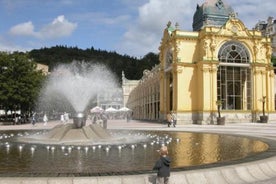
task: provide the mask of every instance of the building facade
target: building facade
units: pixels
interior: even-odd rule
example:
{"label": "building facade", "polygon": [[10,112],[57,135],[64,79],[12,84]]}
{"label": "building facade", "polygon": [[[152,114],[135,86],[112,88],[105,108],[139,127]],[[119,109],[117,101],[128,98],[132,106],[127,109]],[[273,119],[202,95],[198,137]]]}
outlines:
{"label": "building facade", "polygon": [[123,95],[122,88],[111,88],[104,91],[105,92],[98,93],[96,98],[96,102],[94,102],[95,105],[100,107],[105,110],[111,107],[118,110],[119,109],[123,107]]}
{"label": "building facade", "polygon": [[41,72],[45,75],[49,75],[50,74],[48,65],[44,65],[44,64],[37,63],[36,70],[38,70],[43,71]]}
{"label": "building facade", "polygon": [[255,29],[259,30],[259,32],[260,30],[263,36],[266,36],[270,37],[271,41],[272,51],[273,56],[276,57],[276,20],[272,17],[268,17],[267,22],[265,21],[260,21],[256,24]]}
{"label": "building facade", "polygon": [[[262,36],[261,32],[257,30],[248,30],[240,20],[236,16],[233,10],[225,1],[219,0],[207,0],[200,6],[198,5],[194,15],[193,32],[184,31],[179,29],[177,23],[174,28],[169,21],[164,31],[160,47],[160,63],[158,70],[149,72],[143,76],[153,76],[141,80],[138,86],[134,89],[129,98],[129,105],[138,119],[155,119],[164,120],[167,113],[174,111],[177,115],[177,120],[179,124],[213,124],[216,120],[218,109],[217,102],[221,103],[221,114],[226,117],[226,122],[256,122],[264,109],[269,116],[269,120],[275,120],[274,101],[274,73],[271,61],[272,51],[270,38]],[[154,86],[159,88],[155,90],[158,94],[156,100],[160,106],[158,108],[148,104],[155,104],[149,99],[154,99]],[[152,108],[158,109],[158,116],[153,116],[151,112]]]}
{"label": "building facade", "polygon": [[125,76],[124,71],[122,71],[122,82],[123,98],[123,104],[125,108],[127,105],[127,101],[128,103],[129,96],[133,89],[137,87],[139,83],[139,80],[128,80]]}
{"label": "building facade", "polygon": [[146,69],[143,73],[143,77],[142,78],[134,89],[130,92],[128,100],[126,106],[130,108],[132,111],[132,118],[136,119],[153,120],[158,120],[162,119],[160,116],[160,67],[159,65],[154,67],[151,71],[147,70]]}

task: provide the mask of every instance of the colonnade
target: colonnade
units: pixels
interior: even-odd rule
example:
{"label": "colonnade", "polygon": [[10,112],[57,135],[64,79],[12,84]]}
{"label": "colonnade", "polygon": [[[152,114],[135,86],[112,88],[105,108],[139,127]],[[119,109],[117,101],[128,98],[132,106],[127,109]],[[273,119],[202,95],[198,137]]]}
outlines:
{"label": "colonnade", "polygon": [[159,65],[156,65],[151,71],[147,70],[143,71],[143,76],[136,87],[132,91],[129,96],[129,98],[126,106],[131,109],[132,109],[133,113],[133,119],[137,119],[158,120],[160,115],[159,116],[160,106],[160,92],[159,69]]}

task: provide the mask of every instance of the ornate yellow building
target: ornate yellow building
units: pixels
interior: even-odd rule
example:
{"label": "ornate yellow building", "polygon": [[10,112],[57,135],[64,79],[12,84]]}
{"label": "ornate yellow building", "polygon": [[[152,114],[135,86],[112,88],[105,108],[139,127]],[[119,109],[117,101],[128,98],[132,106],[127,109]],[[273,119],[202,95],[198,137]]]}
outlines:
{"label": "ornate yellow building", "polygon": [[[274,74],[273,67],[271,63],[271,43],[269,37],[263,37],[260,31],[254,30],[248,30],[240,20],[236,18],[236,15],[231,7],[222,0],[207,0],[200,6],[198,5],[194,15],[193,32],[184,31],[179,29],[178,26],[172,27],[170,21],[164,31],[160,48],[159,84],[154,85],[159,86],[158,113],[159,120],[165,119],[167,113],[174,111],[177,115],[177,121],[181,124],[193,123],[202,124],[209,124],[216,123],[217,111],[218,107],[216,102],[221,102],[221,115],[226,117],[226,122],[256,122],[262,114],[264,105],[266,115],[269,114],[269,120],[275,120],[274,87]],[[129,107],[133,109],[137,109],[137,104],[130,100],[133,98],[130,95]],[[148,114],[144,114],[143,119],[152,119]],[[132,95],[137,97],[134,91]],[[139,93],[143,93],[141,89]]]}

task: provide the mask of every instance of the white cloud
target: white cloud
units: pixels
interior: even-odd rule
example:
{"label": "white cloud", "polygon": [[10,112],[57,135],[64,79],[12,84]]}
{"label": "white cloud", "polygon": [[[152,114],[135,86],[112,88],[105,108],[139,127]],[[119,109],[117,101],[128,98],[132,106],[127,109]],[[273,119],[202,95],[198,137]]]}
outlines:
{"label": "white cloud", "polygon": [[128,30],[125,34],[123,39],[123,43],[119,46],[121,51],[128,54],[138,56],[142,56],[150,52],[158,52],[158,48],[162,37],[162,33],[168,21],[172,21],[174,25],[177,21],[182,28],[187,26],[188,24],[191,29],[192,16],[196,6],[194,0],[161,0],[150,0],[149,2],[139,7],[139,14],[137,20],[130,25],[129,26]]}
{"label": "white cloud", "polygon": [[[122,43],[118,46],[118,50],[122,53],[126,53],[130,55],[139,56],[143,56],[149,52],[158,52],[158,47],[160,46],[160,42],[162,38],[162,33],[168,21],[172,21],[173,25],[177,22],[179,23],[181,29],[189,31],[192,31],[193,16],[196,9],[197,4],[201,5],[206,0],[150,0],[143,5],[139,7],[138,18],[134,21],[129,26],[125,34],[124,34]],[[229,4],[238,14],[238,18],[243,22],[248,29],[252,29],[259,20],[267,20],[268,16],[273,16],[276,18],[275,12],[275,8],[273,5],[275,0],[268,0],[264,1],[254,0],[242,0],[244,1],[236,0],[228,0],[224,1]]]}
{"label": "white cloud", "polygon": [[65,19],[66,18],[62,15],[60,16],[58,16],[52,23],[47,25],[43,27],[39,33],[39,37],[42,38],[54,38],[63,37],[71,35],[74,30],[76,29],[77,25],[76,23],[72,23]]}
{"label": "white cloud", "polygon": [[243,21],[245,25],[248,29],[252,29],[260,19],[266,21],[269,16],[274,16],[274,18],[276,18],[275,9],[275,0],[267,0],[263,1],[255,0],[244,0],[242,1],[238,0],[234,0],[228,3],[233,7],[234,11],[238,13],[238,18],[242,21]]}
{"label": "white cloud", "polygon": [[37,34],[34,31],[34,26],[31,21],[27,21],[29,22],[22,23],[12,27],[10,30],[10,33],[14,35],[25,36],[34,36]]}
{"label": "white cloud", "polygon": [[31,21],[23,23],[17,25],[12,27],[10,30],[10,34],[20,36],[31,36],[42,39],[52,39],[61,37],[70,36],[76,28],[78,24],[69,22],[63,15],[60,15],[51,22],[50,24],[46,25],[40,30],[36,32],[34,29],[34,25]]}
{"label": "white cloud", "polygon": [[112,25],[121,24],[125,24],[125,22],[129,21],[131,17],[128,15],[122,15],[114,16],[104,12],[85,12],[87,13],[83,13],[75,14],[74,17],[78,22],[84,22],[87,24],[88,22],[90,26],[93,26],[98,25],[96,26],[103,25]]}

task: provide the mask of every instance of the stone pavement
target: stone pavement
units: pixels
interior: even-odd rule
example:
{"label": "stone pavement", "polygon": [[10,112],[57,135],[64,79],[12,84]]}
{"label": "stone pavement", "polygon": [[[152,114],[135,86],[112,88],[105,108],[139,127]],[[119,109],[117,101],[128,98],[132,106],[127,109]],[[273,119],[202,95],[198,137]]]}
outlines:
{"label": "stone pavement", "polygon": [[[245,184],[249,183],[260,184],[272,184],[276,183],[276,149],[272,149],[269,154],[270,156],[248,162],[236,162],[230,165],[208,168],[203,167],[195,170],[177,171],[171,173],[170,184]],[[108,129],[156,130],[171,131],[207,132],[247,136],[251,136],[270,141],[271,140],[276,141],[276,123],[261,124],[259,123],[239,123],[227,124],[223,126],[217,125],[179,125],[175,128],[169,128],[164,124],[153,122],[137,121],[133,120],[129,122],[118,120],[108,121]],[[1,177],[0,184],[68,184],[126,184],[130,183],[145,184],[153,184],[155,179],[155,174],[140,174],[136,175],[111,176],[89,177],[39,177]],[[60,123],[58,122],[49,122],[47,126],[43,126],[43,123],[39,123],[34,126],[29,124],[23,125],[10,125],[8,126],[0,125],[0,130],[21,129],[49,129]]]}

